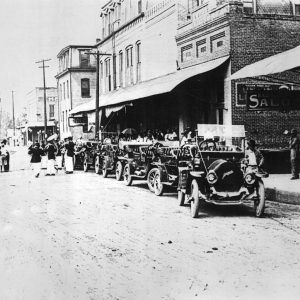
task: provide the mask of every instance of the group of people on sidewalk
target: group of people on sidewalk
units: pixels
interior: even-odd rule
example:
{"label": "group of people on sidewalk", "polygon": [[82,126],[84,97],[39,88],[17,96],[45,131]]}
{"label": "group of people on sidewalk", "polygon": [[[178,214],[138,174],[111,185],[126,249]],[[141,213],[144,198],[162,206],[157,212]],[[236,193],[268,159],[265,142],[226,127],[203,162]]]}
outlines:
{"label": "group of people on sidewalk", "polygon": [[44,147],[37,141],[28,148],[28,153],[31,157],[30,163],[32,164],[34,172],[34,177],[39,177],[42,167],[41,163],[44,156],[46,156],[47,160],[47,165],[46,176],[55,176],[57,169],[61,168],[64,160],[65,172],[67,174],[73,173],[74,167],[73,161],[74,153],[74,144],[71,136],[69,136],[65,141],[61,143],[56,143],[55,139],[49,138],[46,145]]}

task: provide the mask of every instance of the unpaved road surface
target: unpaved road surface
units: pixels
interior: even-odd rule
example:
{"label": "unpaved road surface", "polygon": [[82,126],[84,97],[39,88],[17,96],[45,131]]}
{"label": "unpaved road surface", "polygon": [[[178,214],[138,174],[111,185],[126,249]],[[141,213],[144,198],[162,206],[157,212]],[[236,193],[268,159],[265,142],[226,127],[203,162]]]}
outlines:
{"label": "unpaved road surface", "polygon": [[42,174],[37,180],[26,167],[13,167],[13,172],[0,174],[0,300],[23,299],[29,300],[42,299],[61,300],[72,299],[126,299],[130,300],[159,299],[300,299],[300,207],[268,202],[265,217],[260,219],[254,218],[252,206],[232,207],[206,207],[197,220],[189,216],[189,206],[179,208],[175,193],[171,191],[162,197],[157,197],[147,190],[145,182],[135,182],[130,188],[112,178],[104,179],[91,171],[87,173],[79,171],[67,176],[61,172],[56,177],[46,177]]}

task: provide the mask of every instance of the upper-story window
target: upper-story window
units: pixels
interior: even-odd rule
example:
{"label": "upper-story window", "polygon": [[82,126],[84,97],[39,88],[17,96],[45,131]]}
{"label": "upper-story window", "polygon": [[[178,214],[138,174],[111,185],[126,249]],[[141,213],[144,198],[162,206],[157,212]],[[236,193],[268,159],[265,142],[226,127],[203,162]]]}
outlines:
{"label": "upper-story window", "polygon": [[54,119],[54,117],[55,105],[54,104],[50,104],[49,107],[49,119]]}
{"label": "upper-story window", "polygon": [[141,14],[142,12],[142,0],[138,0],[138,14]]}
{"label": "upper-story window", "polygon": [[124,62],[123,53],[121,50],[119,53],[119,84],[121,88],[123,85],[123,70]]}
{"label": "upper-story window", "polygon": [[136,68],[137,82],[140,82],[141,80],[141,43],[139,40],[136,44]]}
{"label": "upper-story window", "polygon": [[90,97],[90,80],[88,78],[84,78],[82,79],[81,80],[81,96],[84,97]]}
{"label": "upper-story window", "polygon": [[111,68],[110,63],[111,65],[110,59],[106,59],[105,62],[105,81],[106,91],[111,91]]}
{"label": "upper-story window", "polygon": [[70,95],[69,91],[70,93],[69,86],[69,80],[67,80],[67,97],[68,99]]}
{"label": "upper-story window", "polygon": [[192,59],[192,54],[193,48],[192,44],[190,44],[181,48],[181,62],[183,62],[188,61]]}
{"label": "upper-story window", "polygon": [[300,4],[295,4],[295,15],[300,16]]}
{"label": "upper-story window", "polygon": [[90,63],[90,57],[88,53],[87,55],[87,50],[80,50],[79,53],[79,59],[80,67],[82,68],[89,67]]}
{"label": "upper-story window", "polygon": [[134,47],[130,46],[126,48],[126,84],[133,84],[133,48]]}

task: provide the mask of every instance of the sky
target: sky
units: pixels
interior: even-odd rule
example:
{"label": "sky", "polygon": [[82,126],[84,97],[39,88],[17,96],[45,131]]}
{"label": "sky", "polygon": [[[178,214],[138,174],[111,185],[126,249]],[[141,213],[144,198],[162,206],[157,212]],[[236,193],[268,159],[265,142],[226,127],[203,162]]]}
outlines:
{"label": "sky", "polygon": [[0,94],[2,110],[11,113],[12,109],[12,101],[11,90],[14,90],[15,108],[16,115],[20,114],[23,108],[26,104],[26,94],[38,86],[42,86],[43,82],[42,69],[34,62],[44,59],[52,59],[46,64],[50,67],[46,69],[46,86],[56,86],[56,81],[54,77],[58,71],[58,64],[56,56],[61,49],[70,44],[95,44],[96,39],[100,34],[100,8],[107,2],[104,0],[0,0],[0,55],[1,59],[0,74]]}

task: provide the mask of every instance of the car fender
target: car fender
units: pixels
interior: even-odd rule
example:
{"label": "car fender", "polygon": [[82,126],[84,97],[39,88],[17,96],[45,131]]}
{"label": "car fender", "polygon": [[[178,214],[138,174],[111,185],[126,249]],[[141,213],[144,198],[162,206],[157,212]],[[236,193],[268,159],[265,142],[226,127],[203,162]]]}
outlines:
{"label": "car fender", "polygon": [[190,176],[197,178],[201,178],[204,177],[205,173],[206,172],[200,171],[191,171],[190,174]]}

